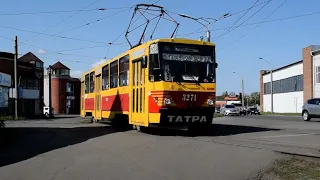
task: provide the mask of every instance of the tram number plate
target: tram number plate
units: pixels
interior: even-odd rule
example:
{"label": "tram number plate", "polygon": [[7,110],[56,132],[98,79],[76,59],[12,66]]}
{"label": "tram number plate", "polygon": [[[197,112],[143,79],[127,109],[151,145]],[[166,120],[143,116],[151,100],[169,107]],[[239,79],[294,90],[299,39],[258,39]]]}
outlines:
{"label": "tram number plate", "polygon": [[191,122],[207,122],[207,117],[205,116],[176,116],[170,115],[168,116],[169,122],[179,123],[188,122],[186,123]]}

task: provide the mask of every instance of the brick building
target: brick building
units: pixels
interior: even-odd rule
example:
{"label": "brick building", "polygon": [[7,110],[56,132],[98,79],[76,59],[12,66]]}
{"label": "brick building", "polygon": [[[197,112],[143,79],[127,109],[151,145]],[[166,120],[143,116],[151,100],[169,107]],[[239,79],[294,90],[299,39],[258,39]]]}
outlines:
{"label": "brick building", "polygon": [[[81,86],[80,79],[76,78],[70,77],[70,69],[59,61],[51,66],[52,70],[51,81],[52,104],[53,110],[54,108],[54,113],[59,114],[80,114],[80,90]],[[46,106],[49,106],[49,79],[46,71],[44,81],[44,102]]]}
{"label": "brick building", "polygon": [[[320,46],[312,45],[302,49],[302,60],[293,63],[273,70],[273,78],[272,82],[273,90],[273,112],[296,113],[301,113],[303,103],[307,101],[308,99],[316,97],[320,97]],[[260,70],[260,110],[266,112],[271,111],[271,73],[267,70]]]}
{"label": "brick building", "polygon": [[[42,114],[43,104],[43,73],[44,75],[43,67],[43,63],[40,59],[30,52],[29,52],[18,59],[17,64],[17,81],[18,89],[18,116],[32,117],[37,116]],[[14,56],[12,53],[4,52],[0,52],[0,72],[7,74],[11,76],[11,85],[9,89],[9,96],[8,101],[7,114],[10,115],[14,114],[14,98],[16,98],[16,89],[14,86]]]}

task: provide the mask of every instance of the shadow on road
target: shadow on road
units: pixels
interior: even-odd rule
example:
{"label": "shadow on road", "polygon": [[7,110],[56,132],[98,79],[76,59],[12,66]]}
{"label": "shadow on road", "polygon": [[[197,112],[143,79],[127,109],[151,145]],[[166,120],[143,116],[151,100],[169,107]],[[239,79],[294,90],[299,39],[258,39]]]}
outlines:
{"label": "shadow on road", "polygon": [[64,147],[71,145],[77,144],[85,141],[89,139],[113,133],[120,132],[112,127],[88,127],[66,128],[38,128],[9,128],[3,129],[0,133],[1,140],[0,149],[0,167],[8,165],[22,161],[43,153]]}
{"label": "shadow on road", "polygon": [[218,124],[214,124],[207,127],[191,131],[174,130],[170,129],[165,129],[149,128],[144,131],[145,133],[154,135],[163,136],[226,136],[239,134],[250,133],[258,132],[273,131],[281,130],[279,129],[263,128],[259,127],[246,126],[232,125]]}
{"label": "shadow on road", "polygon": [[57,119],[61,119],[74,118],[78,118],[81,116],[77,115],[58,115],[60,116],[56,116],[52,119],[54,120]]}

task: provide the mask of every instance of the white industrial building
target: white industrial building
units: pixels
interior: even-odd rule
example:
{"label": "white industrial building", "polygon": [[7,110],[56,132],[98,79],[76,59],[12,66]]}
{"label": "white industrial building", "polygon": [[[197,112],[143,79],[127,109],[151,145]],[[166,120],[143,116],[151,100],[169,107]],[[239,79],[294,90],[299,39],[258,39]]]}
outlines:
{"label": "white industrial building", "polygon": [[[304,102],[311,98],[316,97],[320,97],[320,46],[309,46],[302,50],[302,60],[273,70],[272,76],[273,78],[272,84],[273,86],[273,112],[280,113],[298,113],[302,112],[302,107]],[[260,73],[260,111],[265,112],[271,112],[271,74],[269,70],[262,70]]]}

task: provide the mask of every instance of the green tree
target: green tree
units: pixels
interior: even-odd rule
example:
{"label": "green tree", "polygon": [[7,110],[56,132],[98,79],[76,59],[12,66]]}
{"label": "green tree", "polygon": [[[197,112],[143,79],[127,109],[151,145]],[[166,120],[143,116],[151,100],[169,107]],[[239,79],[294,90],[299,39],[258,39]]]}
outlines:
{"label": "green tree", "polygon": [[257,104],[260,105],[260,92],[252,92],[250,95],[250,104],[255,105]]}
{"label": "green tree", "polygon": [[226,91],[224,92],[223,92],[221,96],[223,97],[227,97],[229,95],[227,91]]}

